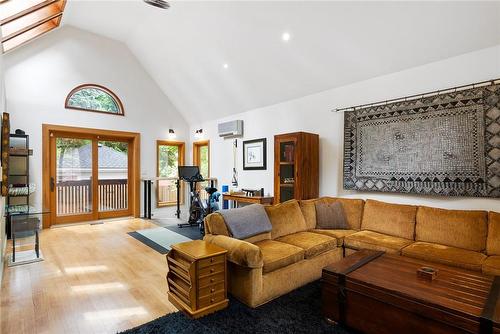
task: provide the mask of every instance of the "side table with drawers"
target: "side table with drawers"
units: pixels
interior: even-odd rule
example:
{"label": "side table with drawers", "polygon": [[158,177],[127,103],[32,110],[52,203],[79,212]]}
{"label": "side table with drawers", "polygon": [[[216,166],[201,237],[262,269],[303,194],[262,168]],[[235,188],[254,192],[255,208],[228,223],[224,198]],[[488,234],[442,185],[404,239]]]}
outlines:
{"label": "side table with drawers", "polygon": [[192,318],[198,318],[213,312],[223,309],[228,305],[229,301],[227,297],[226,256],[227,251],[220,247],[201,240],[194,240],[187,242],[173,244],[171,249],[167,256],[167,261],[169,270],[167,276],[169,301]]}

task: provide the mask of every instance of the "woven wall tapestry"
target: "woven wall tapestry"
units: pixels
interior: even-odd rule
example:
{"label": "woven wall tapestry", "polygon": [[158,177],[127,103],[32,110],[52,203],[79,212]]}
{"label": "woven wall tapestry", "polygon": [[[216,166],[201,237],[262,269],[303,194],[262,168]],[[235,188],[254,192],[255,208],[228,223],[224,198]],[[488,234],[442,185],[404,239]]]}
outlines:
{"label": "woven wall tapestry", "polygon": [[438,95],[359,109],[344,113],[344,189],[353,190],[410,193],[451,196],[500,197],[500,84],[498,84]]}

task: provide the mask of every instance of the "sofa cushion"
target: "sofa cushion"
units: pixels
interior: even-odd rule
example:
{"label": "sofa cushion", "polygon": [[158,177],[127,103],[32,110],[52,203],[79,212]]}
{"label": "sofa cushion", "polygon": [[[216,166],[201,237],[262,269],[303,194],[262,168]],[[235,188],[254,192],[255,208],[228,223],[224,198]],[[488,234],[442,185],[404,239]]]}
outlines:
{"label": "sofa cushion", "polygon": [[266,240],[270,240],[271,238],[271,234],[270,232],[266,232],[266,233],[259,234],[242,240],[253,244],[259,241]]}
{"label": "sofa cushion", "polygon": [[482,267],[482,272],[487,275],[489,275],[500,276],[500,256],[496,255],[494,256],[490,256],[486,259],[484,261]]}
{"label": "sofa cushion", "polygon": [[345,212],[342,203],[338,202],[330,203],[326,203],[322,201],[315,202],[316,212],[316,227],[323,229],[349,229],[349,225],[348,225]]}
{"label": "sofa cushion", "polygon": [[267,273],[287,266],[300,261],[304,259],[304,255],[305,251],[301,248],[288,244],[272,240],[263,240],[254,244],[259,247],[262,253],[263,261],[263,273]]}
{"label": "sofa cushion", "polygon": [[266,206],[265,209],[269,217],[272,226],[271,237],[274,239],[290,234],[307,230],[306,225],[298,200],[291,200],[286,202],[271,206]]}
{"label": "sofa cushion", "polygon": [[205,217],[204,221],[205,227],[205,231],[207,234],[220,235],[230,236],[230,234],[228,230],[223,217],[219,212],[215,212]]}
{"label": "sofa cushion", "polygon": [[364,201],[360,199],[338,198],[330,197],[321,197],[321,198],[306,200],[300,200],[300,206],[304,216],[308,230],[316,228],[316,211],[315,204],[318,202],[333,203],[338,202],[342,203],[350,229],[359,230],[360,228],[363,211]]}
{"label": "sofa cushion", "polygon": [[396,204],[387,203],[373,200],[367,200],[365,205],[361,227],[362,230],[368,230],[401,238],[414,240],[415,222],[417,208],[416,206]]}
{"label": "sofa cushion", "polygon": [[224,218],[226,226],[233,238],[236,238],[241,240],[265,233],[271,232],[272,226],[263,205],[257,203],[237,208],[219,211]]}
{"label": "sofa cushion", "polygon": [[206,234],[203,239],[208,242],[219,246],[227,250],[227,259],[231,262],[247,268],[263,268],[263,258],[260,249],[255,245],[245,241],[222,235]]}
{"label": "sofa cushion", "polygon": [[489,212],[488,224],[489,226],[488,230],[487,243],[487,255],[500,255],[500,213],[494,212]]}
{"label": "sofa cushion", "polygon": [[308,232],[300,232],[281,237],[275,240],[277,241],[293,245],[301,248],[305,250],[304,256],[306,259],[311,258],[328,250],[335,249],[337,246],[337,242],[336,238],[320,234]]}
{"label": "sofa cushion", "polygon": [[402,250],[402,255],[420,259],[428,261],[441,263],[470,270],[481,271],[483,261],[486,259],[486,255],[473,251],[434,243],[420,242],[415,242]]}
{"label": "sofa cushion", "polygon": [[339,247],[344,245],[344,238],[347,236],[355,233],[359,231],[355,230],[344,230],[324,229],[315,229],[310,231],[311,232],[326,235],[337,239],[337,246],[340,246]]}
{"label": "sofa cushion", "polygon": [[349,248],[358,250],[363,249],[369,249],[373,250],[384,251],[388,253],[400,253],[401,249],[411,244],[413,240],[406,239],[383,234],[381,233],[370,231],[361,231],[349,235],[344,238],[344,246]]}
{"label": "sofa cushion", "polygon": [[420,206],[417,213],[416,236],[415,240],[431,243],[435,243],[443,245],[465,249],[478,252],[484,251],[486,247],[487,229],[487,212],[480,211],[449,210]]}

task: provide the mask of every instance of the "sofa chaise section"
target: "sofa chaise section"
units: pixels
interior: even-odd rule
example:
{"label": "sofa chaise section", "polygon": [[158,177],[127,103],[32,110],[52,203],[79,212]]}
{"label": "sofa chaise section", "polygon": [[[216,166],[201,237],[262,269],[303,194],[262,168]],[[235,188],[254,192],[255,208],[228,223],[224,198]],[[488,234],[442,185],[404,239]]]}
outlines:
{"label": "sofa chaise section", "polygon": [[206,217],[205,222],[206,235],[203,240],[218,245],[228,250],[229,286],[229,291],[235,297],[247,305],[253,307],[258,306],[321,277],[322,268],[341,259],[343,250],[337,246],[338,242],[334,237],[309,232],[298,201],[293,200],[273,206],[264,207],[272,225],[271,233],[265,233],[243,240],[234,239],[225,225],[224,219],[220,213],[215,213]]}

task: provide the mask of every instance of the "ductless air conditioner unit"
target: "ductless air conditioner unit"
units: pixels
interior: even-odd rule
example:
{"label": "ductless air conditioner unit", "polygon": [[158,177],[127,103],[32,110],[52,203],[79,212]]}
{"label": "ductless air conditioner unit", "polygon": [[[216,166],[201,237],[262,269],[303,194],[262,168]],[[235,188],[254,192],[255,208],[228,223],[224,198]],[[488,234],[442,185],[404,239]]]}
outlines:
{"label": "ductless air conditioner unit", "polygon": [[227,138],[231,138],[241,136],[243,135],[243,120],[234,120],[236,121],[232,121],[218,124],[218,133],[220,137]]}

